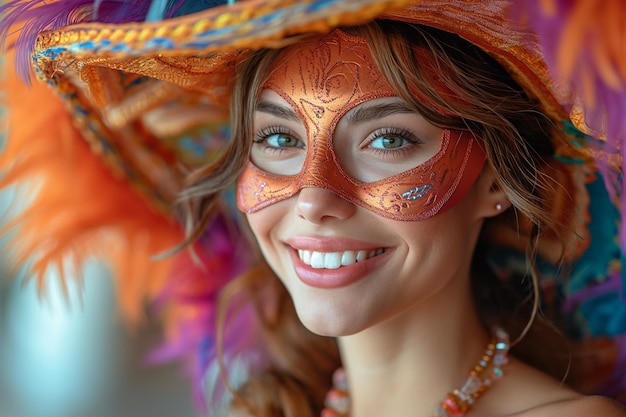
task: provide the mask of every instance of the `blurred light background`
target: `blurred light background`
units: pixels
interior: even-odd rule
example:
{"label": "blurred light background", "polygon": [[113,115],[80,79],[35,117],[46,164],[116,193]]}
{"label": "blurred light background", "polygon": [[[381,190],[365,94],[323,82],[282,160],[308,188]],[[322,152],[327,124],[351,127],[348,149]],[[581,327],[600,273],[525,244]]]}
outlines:
{"label": "blurred light background", "polygon": [[[104,267],[95,262],[86,265],[84,286],[82,290],[75,284],[69,285],[70,303],[66,301],[56,277],[50,276],[46,298],[39,299],[34,282],[8,276],[7,268],[10,264],[6,251],[2,251],[0,270],[2,277],[0,281],[0,417],[176,417],[197,416],[192,403],[190,386],[177,364],[165,366],[149,366],[144,363],[144,355],[159,342],[158,330],[154,324],[147,324],[140,329],[131,330],[122,323],[117,311],[112,282]],[[0,198],[5,206],[7,197],[5,192]]]}

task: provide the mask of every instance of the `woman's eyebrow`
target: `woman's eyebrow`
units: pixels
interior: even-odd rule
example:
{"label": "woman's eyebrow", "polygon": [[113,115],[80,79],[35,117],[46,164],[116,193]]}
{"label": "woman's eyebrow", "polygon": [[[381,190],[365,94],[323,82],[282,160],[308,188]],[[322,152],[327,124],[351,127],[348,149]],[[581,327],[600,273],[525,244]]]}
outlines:
{"label": "woman's eyebrow", "polygon": [[352,124],[365,122],[376,119],[399,113],[415,113],[415,111],[404,102],[398,101],[397,102],[364,104],[347,113],[346,115],[348,123]]}
{"label": "woman's eyebrow", "polygon": [[270,114],[280,118],[286,119],[291,121],[300,122],[300,118],[291,108],[283,106],[267,101],[261,100],[256,104],[255,111],[257,111]]}

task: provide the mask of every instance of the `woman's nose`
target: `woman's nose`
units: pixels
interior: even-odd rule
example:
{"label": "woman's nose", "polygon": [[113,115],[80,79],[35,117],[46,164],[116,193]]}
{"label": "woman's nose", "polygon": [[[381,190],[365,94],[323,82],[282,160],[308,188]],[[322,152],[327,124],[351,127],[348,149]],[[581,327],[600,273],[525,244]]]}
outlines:
{"label": "woman's nose", "polygon": [[333,192],[322,188],[314,187],[305,187],[299,191],[297,198],[296,209],[298,216],[311,222],[316,223],[320,223],[327,219],[335,219],[344,220],[353,215],[356,210],[356,206]]}

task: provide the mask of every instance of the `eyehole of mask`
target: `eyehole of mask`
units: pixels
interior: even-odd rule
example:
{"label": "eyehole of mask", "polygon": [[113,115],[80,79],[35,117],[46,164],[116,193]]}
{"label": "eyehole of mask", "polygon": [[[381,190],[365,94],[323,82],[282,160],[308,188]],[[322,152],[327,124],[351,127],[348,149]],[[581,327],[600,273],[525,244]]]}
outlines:
{"label": "eyehole of mask", "polygon": [[304,164],[308,148],[307,132],[299,116],[288,103],[275,93],[269,90],[264,92],[257,104],[254,118],[253,141],[250,158],[254,165],[263,170],[270,173],[290,176],[299,173]]}
{"label": "eyehole of mask", "polygon": [[367,183],[382,180],[410,170],[426,162],[436,155],[441,149],[442,129],[431,124],[397,97],[387,97],[367,101],[352,109],[339,120],[334,131],[333,144],[337,158],[345,172],[354,179]]}

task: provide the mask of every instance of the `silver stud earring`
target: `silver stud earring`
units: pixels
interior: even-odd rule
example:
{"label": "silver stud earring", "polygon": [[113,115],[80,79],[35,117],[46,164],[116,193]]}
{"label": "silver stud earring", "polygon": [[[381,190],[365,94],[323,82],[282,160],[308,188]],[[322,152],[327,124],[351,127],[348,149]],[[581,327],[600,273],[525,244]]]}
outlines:
{"label": "silver stud earring", "polygon": [[502,205],[503,204],[497,203],[495,207],[497,209],[495,210],[501,211],[503,207]]}

